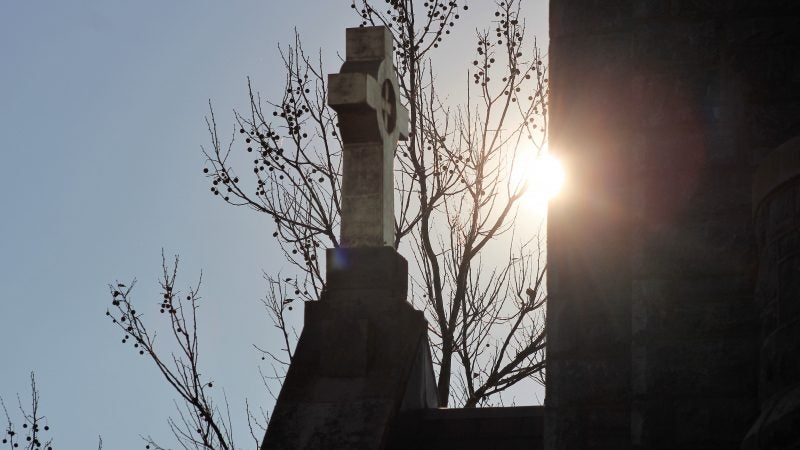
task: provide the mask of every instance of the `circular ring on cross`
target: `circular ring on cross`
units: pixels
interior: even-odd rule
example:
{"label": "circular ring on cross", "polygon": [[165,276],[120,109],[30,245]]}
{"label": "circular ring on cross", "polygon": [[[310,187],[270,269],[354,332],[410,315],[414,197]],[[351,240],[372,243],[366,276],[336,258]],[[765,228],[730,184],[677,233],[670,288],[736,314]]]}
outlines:
{"label": "circular ring on cross", "polygon": [[389,79],[385,79],[382,88],[382,97],[381,116],[386,132],[389,134],[393,133],[395,128],[397,119],[396,100],[393,83]]}

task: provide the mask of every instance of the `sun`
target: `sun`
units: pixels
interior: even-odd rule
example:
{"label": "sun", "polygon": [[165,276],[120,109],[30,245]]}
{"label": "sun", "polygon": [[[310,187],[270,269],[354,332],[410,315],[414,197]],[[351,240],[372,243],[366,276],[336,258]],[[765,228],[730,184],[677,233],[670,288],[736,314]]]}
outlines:
{"label": "sun", "polygon": [[548,202],[555,198],[562,189],[566,176],[563,166],[559,160],[544,148],[538,155],[532,156],[525,161],[521,168],[523,173],[521,173],[527,184],[527,190],[524,197],[524,203],[532,210],[540,215],[546,214]]}
{"label": "sun", "polygon": [[549,200],[557,196],[561,190],[564,182],[565,176],[564,170],[561,162],[550,153],[543,152],[541,155],[532,161],[531,174],[529,180],[529,188],[533,194]]}

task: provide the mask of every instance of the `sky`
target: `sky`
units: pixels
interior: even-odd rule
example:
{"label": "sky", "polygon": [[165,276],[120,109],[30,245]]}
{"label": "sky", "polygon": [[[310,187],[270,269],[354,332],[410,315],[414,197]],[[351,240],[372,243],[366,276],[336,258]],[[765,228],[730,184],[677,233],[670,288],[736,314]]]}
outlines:
{"label": "sky", "polygon": [[[291,43],[295,27],[302,35],[306,49],[321,49],[329,72],[338,71],[337,52],[344,52],[344,28],[360,23],[346,1],[314,0],[173,1],[169,2],[107,0],[39,1],[0,0],[0,204],[0,393],[16,417],[16,394],[27,400],[30,371],[35,371],[43,408],[57,449],[94,449],[101,434],[106,449],[145,448],[140,435],[149,435],[169,445],[173,442],[165,420],[174,411],[173,394],[148,359],[138,356],[104,315],[110,300],[108,283],[138,279],[133,301],[156,302],[161,252],[182,256],[178,286],[194,285],[202,270],[201,361],[219,393],[228,395],[237,431],[244,430],[244,400],[270,408],[273,402],[264,389],[257,369],[261,358],[251,345],[270,346],[278,337],[259,301],[265,293],[262,271],[280,271],[282,261],[274,246],[269,218],[246,209],[227,206],[209,193],[201,147],[210,143],[204,119],[211,99],[222,131],[233,126],[232,109],[247,106],[246,77],[267,97],[279,97],[283,83],[277,45]],[[474,30],[492,18],[493,2],[474,0],[452,39],[435,54],[441,77],[462,80],[472,59]],[[522,5],[529,29],[543,43],[547,37],[547,0],[529,0]],[[238,446],[251,446],[242,432]]]}

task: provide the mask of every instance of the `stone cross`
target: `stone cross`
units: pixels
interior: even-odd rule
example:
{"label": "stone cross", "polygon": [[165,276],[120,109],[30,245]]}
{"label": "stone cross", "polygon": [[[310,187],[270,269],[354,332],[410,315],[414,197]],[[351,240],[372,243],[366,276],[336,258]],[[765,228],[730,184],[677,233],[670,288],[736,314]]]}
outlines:
{"label": "stone cross", "polygon": [[393,38],[388,28],[382,27],[347,28],[346,33],[346,59],[339,72],[328,76],[328,104],[337,112],[343,145],[343,163],[341,241],[342,247],[369,247],[394,246],[395,231],[393,197],[393,160],[398,139],[408,139],[408,112],[399,102],[399,93],[392,55]]}

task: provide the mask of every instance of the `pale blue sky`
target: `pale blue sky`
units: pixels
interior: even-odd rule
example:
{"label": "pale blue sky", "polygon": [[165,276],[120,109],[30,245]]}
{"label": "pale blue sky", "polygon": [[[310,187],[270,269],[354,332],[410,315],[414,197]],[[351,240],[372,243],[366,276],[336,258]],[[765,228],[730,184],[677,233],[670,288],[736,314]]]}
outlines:
{"label": "pale blue sky", "polygon": [[[209,142],[203,118],[212,99],[223,132],[230,130],[232,108],[245,104],[247,75],[266,96],[276,96],[282,88],[282,70],[276,59],[278,42],[290,43],[295,26],[302,33],[309,51],[322,47],[330,72],[339,69],[335,54],[344,47],[344,28],[359,24],[347,1],[176,1],[172,2],[103,0],[44,1],[0,0],[0,271],[0,395],[13,405],[17,391],[26,399],[29,370],[35,371],[57,449],[94,449],[100,433],[107,449],[143,448],[139,434],[150,434],[166,443],[172,442],[165,420],[173,411],[172,394],[149,361],[137,355],[105,318],[109,281],[139,279],[134,301],[155,302],[161,250],[182,255],[182,287],[195,282],[201,269],[204,273],[201,346],[206,371],[229,396],[241,446],[249,448],[242,415],[244,400],[271,407],[256,370],[260,360],[250,344],[268,345],[276,336],[258,300],[264,292],[261,270],[278,270],[281,262],[273,250],[268,219],[243,208],[230,208],[211,195],[202,171],[204,160],[199,147]],[[492,2],[474,1],[451,45],[442,47],[438,67],[453,68],[442,75],[464,80],[472,54],[474,28],[489,19]],[[524,6],[530,30],[546,43],[546,0],[530,0]]]}

